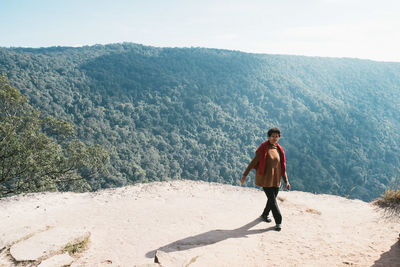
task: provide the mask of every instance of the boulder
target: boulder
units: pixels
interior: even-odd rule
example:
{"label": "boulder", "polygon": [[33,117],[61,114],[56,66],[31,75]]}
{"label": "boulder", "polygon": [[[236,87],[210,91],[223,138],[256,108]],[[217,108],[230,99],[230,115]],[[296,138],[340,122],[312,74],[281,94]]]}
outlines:
{"label": "boulder", "polygon": [[59,267],[68,266],[75,260],[67,253],[63,253],[65,254],[59,254],[51,257],[41,262],[38,266],[39,267]]}
{"label": "boulder", "polygon": [[174,253],[167,253],[163,251],[159,250],[157,250],[154,258],[154,262],[159,264],[163,267],[178,266],[186,266],[187,262],[186,258],[184,258],[181,256],[175,255],[171,255]]}
{"label": "boulder", "polygon": [[52,228],[50,230],[38,233],[27,239],[17,243],[11,246],[10,251],[11,256],[17,261],[36,261],[47,257],[62,251],[68,243],[75,244],[83,241],[88,239],[90,235],[90,232],[77,230],[73,230],[65,228]]}
{"label": "boulder", "polygon": [[0,234],[0,250],[30,235],[33,235],[38,232],[44,231],[50,228],[51,228],[51,226],[47,226],[31,225],[32,226],[18,227],[14,227],[10,226],[6,231]]}

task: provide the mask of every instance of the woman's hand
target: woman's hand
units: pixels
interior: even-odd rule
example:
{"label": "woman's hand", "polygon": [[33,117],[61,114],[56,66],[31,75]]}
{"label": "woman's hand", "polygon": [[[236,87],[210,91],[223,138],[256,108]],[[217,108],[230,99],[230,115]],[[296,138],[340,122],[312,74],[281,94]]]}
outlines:
{"label": "woman's hand", "polygon": [[290,190],[290,186],[291,188],[290,183],[287,183],[286,185],[286,189],[289,190]]}
{"label": "woman's hand", "polygon": [[286,171],[285,174],[283,177],[283,181],[284,181],[286,185],[285,188],[288,190],[290,190],[291,187],[289,182],[288,179]]}
{"label": "woman's hand", "polygon": [[247,176],[243,175],[241,181],[242,186],[243,185],[246,179],[246,177]]}

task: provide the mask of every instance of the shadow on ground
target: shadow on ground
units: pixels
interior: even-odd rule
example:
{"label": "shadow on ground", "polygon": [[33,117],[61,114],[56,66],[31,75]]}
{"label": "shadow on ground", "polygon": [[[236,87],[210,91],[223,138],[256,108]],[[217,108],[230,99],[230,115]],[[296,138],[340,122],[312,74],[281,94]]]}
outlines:
{"label": "shadow on ground", "polygon": [[225,240],[229,238],[238,238],[247,237],[248,235],[257,234],[269,231],[275,229],[275,227],[271,227],[263,229],[248,230],[253,227],[259,223],[264,221],[259,217],[248,223],[242,227],[231,230],[221,230],[219,229],[210,231],[193,236],[178,240],[153,250],[146,253],[146,257],[150,258],[154,258],[156,251],[160,250],[167,253],[170,252],[186,250],[193,248],[210,245]]}
{"label": "shadow on ground", "polygon": [[379,267],[396,266],[400,266],[400,240],[394,244],[392,245],[390,250],[382,254],[380,258],[374,263],[373,267]]}

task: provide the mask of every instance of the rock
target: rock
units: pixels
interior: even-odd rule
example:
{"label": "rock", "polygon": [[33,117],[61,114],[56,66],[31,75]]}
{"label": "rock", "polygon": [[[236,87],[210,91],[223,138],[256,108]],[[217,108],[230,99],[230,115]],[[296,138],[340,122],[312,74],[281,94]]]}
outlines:
{"label": "rock", "polygon": [[36,261],[44,257],[49,256],[53,254],[63,250],[68,243],[72,243],[73,244],[81,242],[88,239],[90,235],[90,232],[77,230],[73,230],[65,228],[52,228],[50,230],[38,233],[27,239],[17,243],[11,246],[10,251],[11,256],[17,261]]}
{"label": "rock", "polygon": [[30,226],[15,228],[10,227],[7,232],[4,232],[0,234],[0,250],[22,239],[27,236],[32,235],[37,232],[44,231],[50,228],[50,226],[43,227],[43,226],[36,225],[32,225]]}
{"label": "rock", "polygon": [[71,264],[74,260],[68,253],[66,253],[62,254],[56,255],[45,260],[41,262],[38,266],[39,267],[58,267],[67,266]]}
{"label": "rock", "polygon": [[174,256],[169,253],[164,252],[160,250],[157,250],[154,258],[154,262],[159,264],[164,267],[177,266],[185,266],[185,264],[186,260],[180,257],[177,257],[175,254]]}

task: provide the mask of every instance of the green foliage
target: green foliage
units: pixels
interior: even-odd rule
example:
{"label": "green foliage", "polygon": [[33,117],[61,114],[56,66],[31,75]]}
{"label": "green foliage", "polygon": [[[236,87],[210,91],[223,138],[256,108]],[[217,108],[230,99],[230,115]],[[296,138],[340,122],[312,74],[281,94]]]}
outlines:
{"label": "green foliage", "polygon": [[63,252],[67,252],[68,254],[72,256],[78,253],[80,253],[88,249],[89,243],[90,242],[89,239],[85,239],[81,241],[76,243],[69,243],[64,247]]}
{"label": "green foliage", "polygon": [[42,116],[41,112],[29,105],[25,97],[21,95],[18,89],[10,85],[6,77],[0,75],[0,193],[0,197],[26,192],[31,192],[65,190],[85,191],[91,188],[86,180],[106,171],[105,167],[108,160],[108,153],[104,148],[98,145],[88,147],[74,137],[74,130],[70,123],[48,116]]}
{"label": "green foliage", "polygon": [[387,188],[382,196],[374,201],[372,202],[376,205],[377,205],[385,210],[386,215],[390,215],[387,217],[390,217],[399,218],[400,212],[400,180],[395,178],[388,184]]}
{"label": "green foliage", "polygon": [[[259,144],[265,140],[267,129],[276,126],[282,129],[283,136],[280,142],[287,155],[288,175],[294,190],[334,194],[367,200],[379,197],[396,167],[400,166],[400,64],[351,59],[250,54],[233,51],[196,48],[160,48],[124,43],[103,46],[99,45],[79,48],[59,47],[32,49],[0,49],[0,72],[7,74],[13,86],[19,87],[31,104],[46,114],[74,123],[77,137],[89,146],[98,143],[110,151],[110,175],[87,180],[93,190],[141,182],[186,178],[239,185],[241,175]],[[43,129],[49,136],[61,125]],[[52,135],[58,142],[63,140],[62,135]],[[254,187],[254,178],[247,184]]]}

